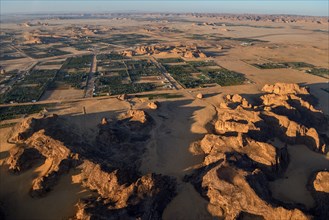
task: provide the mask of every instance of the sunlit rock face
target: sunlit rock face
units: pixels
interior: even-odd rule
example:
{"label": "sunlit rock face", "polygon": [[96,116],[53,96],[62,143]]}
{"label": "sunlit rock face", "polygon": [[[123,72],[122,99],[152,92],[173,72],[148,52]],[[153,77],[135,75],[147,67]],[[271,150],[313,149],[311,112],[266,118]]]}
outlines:
{"label": "sunlit rock face", "polygon": [[82,200],[77,205],[78,209],[74,219],[161,219],[162,213],[166,206],[176,194],[176,180],[168,176],[152,173],[142,176],[139,171],[142,156],[145,149],[145,143],[154,124],[153,119],[145,112],[141,110],[131,110],[127,112],[120,114],[116,120],[108,120],[103,117],[98,127],[98,133],[93,141],[86,141],[83,136],[76,135],[73,129],[66,125],[66,120],[55,115],[37,118],[29,118],[23,121],[11,138],[12,143],[18,144],[10,153],[7,163],[11,172],[19,174],[31,168],[38,163],[42,163],[49,168],[32,180],[30,192],[30,196],[39,198],[51,194],[63,174],[67,174],[71,169],[78,173],[72,177],[75,183],[79,183],[84,187],[93,191],[93,196]]}
{"label": "sunlit rock face", "polygon": [[[227,95],[224,102],[217,107],[217,119],[213,124],[213,132],[205,135],[202,139],[191,144],[190,149],[192,153],[205,156],[203,166],[191,175],[186,176],[185,180],[191,182],[200,193],[209,200],[208,209],[211,214],[220,218],[229,219],[311,219],[312,215],[321,219],[328,215],[328,201],[327,172],[318,172],[311,181],[311,191],[317,203],[327,205],[318,205],[316,210],[309,210],[299,204],[288,204],[278,201],[272,197],[269,188],[269,182],[282,177],[289,163],[288,145],[299,144],[304,144],[314,151],[323,154],[328,153],[328,145],[317,130],[324,131],[328,126],[328,121],[322,112],[314,108],[308,101],[310,95],[306,89],[295,84],[278,83],[274,85],[265,85],[263,89],[266,93],[261,96],[256,105],[252,106],[240,95]],[[275,138],[282,141],[284,146],[276,146],[272,143]]]}

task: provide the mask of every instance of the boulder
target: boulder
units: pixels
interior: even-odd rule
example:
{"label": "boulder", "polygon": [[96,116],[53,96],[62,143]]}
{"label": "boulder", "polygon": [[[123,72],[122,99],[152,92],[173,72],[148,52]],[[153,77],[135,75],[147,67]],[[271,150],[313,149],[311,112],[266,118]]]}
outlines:
{"label": "boulder", "polygon": [[148,105],[149,108],[154,110],[158,108],[158,103],[156,102],[149,102]]}
{"label": "boulder", "polygon": [[201,93],[199,93],[195,96],[199,99],[202,99],[203,98],[203,94]]}
{"label": "boulder", "polygon": [[127,94],[122,94],[117,97],[117,98],[122,101],[127,100],[128,97]]}
{"label": "boulder", "polygon": [[238,94],[234,94],[231,99],[232,102],[236,102],[241,103],[242,101],[242,97]]}
{"label": "boulder", "polygon": [[107,118],[103,117],[101,121],[101,125],[105,125],[109,123],[108,122]]}

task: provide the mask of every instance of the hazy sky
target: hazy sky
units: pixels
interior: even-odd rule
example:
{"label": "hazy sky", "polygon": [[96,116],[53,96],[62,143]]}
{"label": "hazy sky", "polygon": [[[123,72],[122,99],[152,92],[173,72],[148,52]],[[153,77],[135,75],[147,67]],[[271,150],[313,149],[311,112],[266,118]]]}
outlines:
{"label": "hazy sky", "polygon": [[125,0],[116,1],[110,0],[57,0],[41,0],[37,1],[29,0],[1,0],[1,14],[8,13],[22,12],[26,13],[41,12],[123,12],[127,11],[146,12],[205,12],[228,13],[253,13],[276,14],[294,14],[309,15],[328,16],[329,6],[328,0],[252,0],[214,0],[210,1],[196,0],[192,1],[186,0],[165,0],[150,0],[146,1],[132,0],[129,1]]}

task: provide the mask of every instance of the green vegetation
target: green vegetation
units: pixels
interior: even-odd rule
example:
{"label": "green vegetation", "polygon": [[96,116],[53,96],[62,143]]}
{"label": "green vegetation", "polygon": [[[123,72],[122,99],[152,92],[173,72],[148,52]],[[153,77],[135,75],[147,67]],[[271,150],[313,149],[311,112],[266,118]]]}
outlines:
{"label": "green vegetation", "polygon": [[45,105],[27,105],[4,107],[0,107],[0,121],[18,118],[23,116],[26,115],[37,113],[46,108],[53,106],[52,104],[49,104]]}
{"label": "green vegetation", "polygon": [[218,37],[217,40],[229,40],[243,42],[251,43],[260,42],[269,42],[267,41],[257,39],[249,38],[240,38],[224,37]]}
{"label": "green vegetation", "polygon": [[18,123],[12,122],[14,123],[0,124],[0,130],[2,128],[6,128],[14,126],[14,125]]}
{"label": "green vegetation", "polygon": [[63,61],[50,61],[52,62],[47,62],[40,64],[43,65],[59,65],[63,64]]}
{"label": "green vegetation", "polygon": [[329,79],[329,69],[321,68],[312,68],[312,69],[305,71],[308,73],[313,74],[311,75],[316,75],[324,78]]}
{"label": "green vegetation", "polygon": [[82,51],[90,49],[91,47],[90,43],[79,42],[77,43],[70,43],[68,46],[74,47],[76,50]]}
{"label": "green vegetation", "polygon": [[208,76],[211,80],[210,81],[218,84],[219,85],[224,86],[239,85],[243,84],[246,80],[244,74],[239,73],[222,68],[223,69],[217,70],[205,70],[204,73],[208,75]]}
{"label": "green vegetation", "polygon": [[285,62],[281,63],[271,63],[255,64],[251,64],[254,66],[261,69],[269,69],[286,68],[292,68],[296,69],[303,68],[308,68],[315,67],[311,64],[310,64],[302,62]]}
{"label": "green vegetation", "polygon": [[150,91],[155,89],[154,85],[150,83],[135,83],[123,84],[122,81],[126,76],[125,75],[122,75],[118,76],[100,77],[99,80],[96,92],[99,94],[105,93],[109,93],[112,95],[128,93],[138,93],[146,91]]}
{"label": "green vegetation", "polygon": [[329,32],[329,31],[326,30],[316,29],[311,31],[316,32],[325,33],[328,34]]}
{"label": "green vegetation", "polygon": [[251,43],[260,42],[268,42],[266,41],[257,39],[249,38],[242,38],[224,37],[223,36],[216,34],[195,34],[191,35],[188,35],[187,38],[198,40],[205,40],[214,41],[229,40],[243,42]]}
{"label": "green vegetation", "polygon": [[151,91],[155,89],[155,85],[154,85],[150,83],[137,83],[133,84],[121,84],[117,85],[113,84],[110,86],[109,87],[109,91],[111,95],[122,94],[138,93],[147,91]]}
{"label": "green vegetation", "polygon": [[[208,84],[216,83],[222,86],[239,85],[244,83],[246,79],[243,74],[234,72],[223,68],[217,69],[205,69],[201,70],[202,74],[197,77],[199,78],[194,78],[191,73],[195,73],[200,72],[191,65],[165,65],[168,72],[180,83],[186,88],[191,88],[202,87]],[[205,64],[197,63],[197,65],[203,65]]]}
{"label": "green vegetation", "polygon": [[35,59],[42,58],[56,56],[64,55],[66,54],[70,54],[69,52],[60,50],[56,48],[52,47],[47,48],[43,48],[35,46],[32,46],[24,48],[21,49],[25,52],[24,53],[33,58],[37,58]]}
{"label": "green vegetation", "polygon": [[206,84],[209,83],[205,80],[192,78],[191,72],[192,73],[199,72],[191,66],[189,65],[165,65],[166,68],[169,73],[179,82],[186,88],[194,88],[202,86],[202,84]]}
{"label": "green vegetation", "polygon": [[122,55],[114,52],[107,54],[98,54],[97,56],[97,60],[117,60],[128,59],[128,57]]}
{"label": "green vegetation", "polygon": [[183,62],[185,61],[181,58],[160,58],[162,59],[157,59],[159,62],[164,63],[178,63]]}
{"label": "green vegetation", "polygon": [[198,40],[205,40],[209,37],[207,35],[197,34],[193,34],[187,38]]}
{"label": "green vegetation", "polygon": [[[86,55],[82,56],[69,58],[65,61],[61,68],[61,69],[56,76],[55,80],[49,87],[49,89],[58,89],[60,84],[63,83],[71,86],[78,89],[83,89],[88,76],[88,72],[91,65],[93,55]],[[85,70],[87,69],[88,71]]]}
{"label": "green vegetation", "polygon": [[92,60],[93,55],[85,55],[83,56],[68,58],[63,65],[61,69],[63,70],[64,69],[75,68],[77,69],[86,67],[90,67]]}
{"label": "green vegetation", "polygon": [[140,95],[136,95],[137,98],[148,98],[149,100],[156,99],[160,99],[162,98],[167,99],[180,98],[184,96],[181,94],[177,94],[165,93],[161,93],[159,94],[150,94]]}
{"label": "green vegetation", "polygon": [[[88,74],[83,72],[77,72],[79,73],[68,74],[64,75],[63,73],[58,74],[56,78],[56,81],[58,81],[63,82],[77,89],[83,89],[84,85],[83,85],[86,80],[87,80]],[[56,82],[54,82],[49,87],[49,89],[56,89],[57,87],[57,86]]]}
{"label": "green vegetation", "polygon": [[150,61],[146,60],[131,60],[125,62],[128,68],[129,74],[132,82],[134,82],[140,79],[140,77],[145,76],[157,76],[161,74],[160,70]]}
{"label": "green vegetation", "polygon": [[62,42],[63,43],[68,42],[69,39],[68,38],[60,37],[50,37],[40,36],[40,39],[43,44],[56,43]]}
{"label": "green vegetation", "polygon": [[[127,93],[137,93],[154,90],[156,86],[151,83],[135,83],[143,77],[148,76],[156,76],[161,74],[160,70],[149,60],[138,60],[126,59],[126,57],[120,55],[115,53],[109,54],[101,54],[99,58],[99,63],[102,68],[98,77],[95,82],[95,91],[96,95],[103,95],[106,93],[113,95]],[[117,61],[112,61],[112,59],[117,59]]]}
{"label": "green vegetation", "polygon": [[231,23],[215,23],[216,26],[224,26],[222,25],[229,26],[244,27],[260,28],[275,29],[281,29],[284,27],[280,26],[279,27],[275,26],[271,26],[257,25],[242,24],[232,23]]}
{"label": "green vegetation", "polygon": [[13,53],[15,54],[6,54],[1,52],[0,56],[0,60],[5,60],[20,59],[25,57],[19,54]]}
{"label": "green vegetation", "polygon": [[119,69],[126,68],[126,67],[122,61],[107,61],[109,60],[105,61],[107,62],[98,60],[97,65],[103,69],[107,70],[108,69]]}
{"label": "green vegetation", "polygon": [[213,66],[217,66],[217,64],[212,60],[208,61],[188,61],[187,63],[191,65],[196,68],[199,67]]}
{"label": "green vegetation", "polygon": [[57,70],[33,70],[29,75],[25,76],[25,78],[20,81],[17,82],[10,91],[4,94],[0,97],[0,103],[8,103],[12,101],[15,102],[30,102],[33,100],[39,100],[46,88],[49,86],[56,76]]}
{"label": "green vegetation", "polygon": [[151,37],[147,35],[139,34],[115,34],[111,36],[106,38],[100,39],[92,39],[93,43],[100,42],[111,44],[121,45],[128,46],[134,46],[138,44],[153,44],[158,43],[161,41],[157,39],[151,39]]}
{"label": "green vegetation", "polygon": [[99,78],[99,81],[101,85],[110,85],[121,84],[122,78],[121,76],[111,76],[109,77],[103,77]]}

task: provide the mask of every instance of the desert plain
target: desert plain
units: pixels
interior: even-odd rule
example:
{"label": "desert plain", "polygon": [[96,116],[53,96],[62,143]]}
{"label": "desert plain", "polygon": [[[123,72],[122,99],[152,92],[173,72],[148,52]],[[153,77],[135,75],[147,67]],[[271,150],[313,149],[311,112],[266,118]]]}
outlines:
{"label": "desert plain", "polygon": [[0,127],[0,217],[7,219],[313,219],[328,219],[329,199],[329,134],[328,130],[329,114],[329,50],[328,19],[322,17],[259,15],[179,14],[84,14],[34,15],[4,19],[1,24]]}

